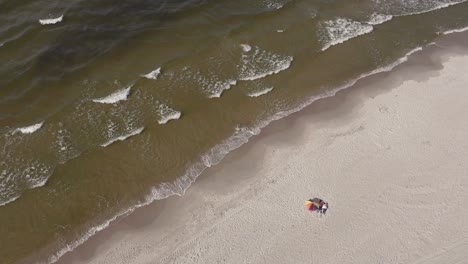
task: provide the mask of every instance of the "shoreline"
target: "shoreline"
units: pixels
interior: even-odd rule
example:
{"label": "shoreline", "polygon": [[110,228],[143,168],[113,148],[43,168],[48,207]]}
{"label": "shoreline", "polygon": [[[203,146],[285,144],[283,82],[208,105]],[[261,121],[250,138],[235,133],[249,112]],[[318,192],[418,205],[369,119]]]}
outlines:
{"label": "shoreline", "polygon": [[[291,135],[285,136],[279,134],[286,133],[292,134],[289,130],[290,124],[294,127],[301,126],[298,120],[303,119],[308,115],[318,115],[320,119],[328,119],[326,112],[339,103],[338,110],[350,107],[356,107],[356,102],[350,102],[356,99],[348,100],[351,93],[358,93],[357,89],[370,83],[377,82],[389,75],[396,75],[395,71],[400,71],[405,67],[416,67],[412,63],[401,65],[390,72],[376,74],[379,76],[371,76],[360,80],[349,89],[343,90],[331,98],[320,99],[304,109],[267,126],[260,135],[238,149],[228,154],[221,165],[208,168],[195,183],[187,190],[187,194],[181,197],[173,196],[144,207],[144,209],[138,209],[129,216],[119,220],[106,229],[100,232],[83,245],[60,259],[57,263],[80,263],[80,260],[87,264],[93,255],[92,251],[97,250],[104,241],[116,241],[133,235],[127,234],[132,230],[143,230],[152,226],[152,228],[162,229],[161,225],[170,224],[172,215],[180,215],[182,212],[174,212],[173,208],[191,197],[199,198],[206,193],[199,191],[209,185],[216,185],[216,178],[222,178],[218,174],[223,174],[224,168],[234,163],[240,163],[250,175],[252,171],[260,172],[259,164],[254,164],[246,165],[247,161],[243,159],[244,155],[259,157],[265,159],[267,155],[263,152],[271,151],[266,142],[272,141],[273,145],[281,141],[281,145],[293,144],[300,139],[290,139]],[[235,179],[222,179],[222,186],[212,186],[210,190],[220,188],[229,185],[233,193],[246,188],[253,182],[257,182],[253,176],[240,177],[236,176]],[[217,208],[214,207],[208,210],[215,222],[220,216],[216,215]],[[369,91],[373,94],[384,93],[389,91],[384,91],[392,88],[387,87]],[[111,245],[101,245],[101,253],[110,249]],[[410,60],[424,59],[424,55],[411,56]],[[334,119],[344,113],[333,113]],[[431,52],[426,50],[431,48],[424,48],[423,53]],[[337,118],[349,118],[345,115]],[[436,42],[443,42],[441,39]],[[425,68],[424,64],[420,67]]]}

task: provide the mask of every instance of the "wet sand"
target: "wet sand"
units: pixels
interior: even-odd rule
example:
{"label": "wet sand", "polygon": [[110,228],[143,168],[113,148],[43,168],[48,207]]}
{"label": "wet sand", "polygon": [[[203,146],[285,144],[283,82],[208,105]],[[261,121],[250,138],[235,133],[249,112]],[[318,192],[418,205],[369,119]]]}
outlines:
{"label": "wet sand", "polygon": [[[468,52],[460,48],[467,43],[466,34],[454,34],[411,56],[410,60],[388,73],[379,74],[363,80],[333,97],[320,100],[304,110],[271,125],[249,143],[228,155],[222,163],[207,170],[182,197],[175,196],[140,209],[92,238],[73,252],[64,256],[58,263],[442,263],[457,263],[468,260],[468,210],[465,204],[468,199],[465,189],[468,185],[468,136],[468,120],[465,115],[468,111]],[[304,210],[304,200],[318,196],[330,203],[328,214],[323,216]]]}

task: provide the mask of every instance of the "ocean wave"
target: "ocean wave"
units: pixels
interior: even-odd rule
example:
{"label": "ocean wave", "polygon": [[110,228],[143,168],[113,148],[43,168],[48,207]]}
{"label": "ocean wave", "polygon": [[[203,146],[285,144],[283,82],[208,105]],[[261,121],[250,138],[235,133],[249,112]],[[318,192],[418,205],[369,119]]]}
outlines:
{"label": "ocean wave", "polygon": [[[138,112],[121,105],[112,108],[106,115],[106,119],[102,120],[102,116],[94,115],[96,112],[77,107],[75,113],[80,115],[72,115],[72,117],[57,123],[53,122],[42,128],[37,137],[25,136],[24,133],[34,133],[42,123],[27,127],[10,130],[0,138],[4,159],[0,159],[0,204],[4,205],[13,202],[25,192],[31,189],[38,188],[45,185],[57,166],[65,163],[77,157],[87,150],[101,146],[105,147],[119,140],[124,140],[133,135],[141,133],[142,129],[135,129],[143,126],[143,121]],[[84,131],[97,132],[96,137],[89,141],[83,142],[78,139]],[[41,152],[47,156],[36,154],[40,147],[37,142],[45,143],[46,148]],[[67,129],[79,124],[83,130]],[[83,106],[91,106],[85,102]],[[174,118],[172,115],[164,118]],[[108,129],[98,129],[103,127]]]}
{"label": "ocean wave", "polygon": [[263,78],[267,76],[276,74],[289,68],[293,60],[292,56],[281,55],[275,54],[265,50],[255,47],[255,52],[252,53],[242,54],[242,59],[240,67],[240,73],[239,80],[250,80],[250,81],[259,79]]}
{"label": "ocean wave", "polygon": [[21,157],[16,159],[9,159],[9,165],[4,162],[0,162],[3,169],[0,173],[0,206],[2,206],[15,201],[21,196],[24,191],[24,186],[27,186],[27,189],[33,189],[39,187],[44,186],[48,178],[52,173],[53,170],[49,167],[37,161],[28,160]]}
{"label": "ocean wave", "polygon": [[285,4],[280,2],[268,0],[264,0],[265,3],[267,8],[272,9],[278,10],[282,8]]}
{"label": "ocean wave", "polygon": [[92,100],[93,102],[107,104],[113,104],[123,100],[127,100],[128,96],[133,85],[130,85],[130,86],[124,89],[122,89],[109,95],[108,96]]}
{"label": "ocean wave", "polygon": [[251,137],[259,134],[263,128],[275,121],[283,118],[299,111],[310,105],[317,100],[334,96],[338,92],[352,86],[358,81],[369,76],[383,72],[389,72],[397,66],[407,61],[409,56],[418,51],[422,50],[422,48],[416,48],[407,53],[402,57],[393,63],[361,75],[345,84],[330,91],[317,96],[313,96],[308,100],[298,106],[288,110],[278,112],[267,119],[260,122],[253,128],[237,128],[232,136],[221,143],[217,145],[201,156],[200,160],[187,169],[184,175],[171,182],[162,183],[152,189],[143,201],[127,209],[122,211],[101,224],[91,228],[78,239],[62,248],[49,258],[48,263],[53,263],[60,259],[63,255],[73,250],[100,231],[106,228],[113,222],[120,218],[128,215],[137,209],[150,204],[155,201],[164,199],[174,195],[183,196],[185,192],[204,170],[219,163],[227,154],[248,142]]}
{"label": "ocean wave", "polygon": [[422,14],[431,12],[466,2],[466,0],[453,0],[455,1],[447,0],[415,0],[409,1],[403,0],[395,1],[377,0],[373,0],[375,6],[380,10],[384,9],[386,13],[391,14],[394,16],[409,16]]}
{"label": "ocean wave", "polygon": [[154,70],[147,74],[146,74],[142,76],[148,79],[151,79],[156,80],[160,74],[161,72],[161,68],[158,68]]}
{"label": "ocean wave", "polygon": [[44,186],[47,182],[48,178],[44,178],[42,179],[32,179],[29,181],[30,185],[29,189],[32,189]]}
{"label": "ocean wave", "polygon": [[144,127],[140,127],[142,128],[135,129],[131,131],[127,134],[110,139],[109,141],[103,144],[101,144],[102,147],[106,147],[118,141],[123,141],[130,137],[140,134],[144,129]]}
{"label": "ocean wave", "polygon": [[320,38],[324,44],[321,51],[324,51],[335,45],[340,44],[344,42],[359,36],[370,33],[373,29],[372,25],[362,23],[346,18],[338,18],[335,20],[331,20],[322,22],[322,33]]}
{"label": "ocean wave", "polygon": [[12,197],[7,200],[3,201],[0,200],[0,206],[3,206],[7,204],[15,201],[16,200],[21,196],[19,195],[17,196]]}
{"label": "ocean wave", "polygon": [[217,98],[221,97],[221,96],[224,91],[229,89],[237,84],[237,81],[235,80],[227,80],[229,81],[220,82],[216,82],[212,88],[213,88],[213,93],[208,97],[211,98]]}
{"label": "ocean wave", "polygon": [[[71,159],[72,159],[80,155],[80,152],[75,149],[72,143],[72,136],[71,131],[61,128],[56,131],[52,134],[56,137],[56,141],[53,144],[57,158],[57,161],[60,165],[60,163],[64,163]],[[58,126],[62,127],[60,124]]]}
{"label": "ocean wave", "polygon": [[434,3],[434,6],[431,7],[421,11],[415,12],[410,12],[406,14],[402,14],[406,16],[411,15],[417,15],[434,11],[441,9],[447,8],[448,7],[466,2],[466,0],[453,1],[449,2],[442,2],[439,0],[437,1],[428,1],[428,3]]}
{"label": "ocean wave", "polygon": [[214,77],[213,78],[209,78],[202,75],[199,75],[197,79],[198,82],[208,94],[209,99],[210,98],[217,98],[221,97],[221,96],[224,91],[229,89],[237,84],[237,80],[219,80]]}
{"label": "ocean wave", "polygon": [[15,129],[15,132],[21,132],[23,134],[29,134],[33,133],[38,130],[42,127],[44,122],[40,122],[42,123],[39,123],[29,126]]}
{"label": "ocean wave", "polygon": [[454,33],[460,33],[466,31],[468,31],[468,27],[463,27],[465,28],[462,28],[450,30],[444,32],[438,33],[441,34],[446,35]]}
{"label": "ocean wave", "polygon": [[250,45],[246,44],[241,44],[241,47],[244,52],[248,52],[252,49]]}
{"label": "ocean wave", "polygon": [[371,25],[378,25],[386,22],[391,20],[394,17],[390,15],[379,14],[377,13],[373,13],[369,19],[369,20],[367,23]]}
{"label": "ocean wave", "polygon": [[160,105],[158,110],[160,117],[160,118],[158,121],[159,124],[165,124],[172,120],[176,120],[180,118],[181,116],[181,112],[175,110],[166,105],[162,105],[164,104]]}
{"label": "ocean wave", "polygon": [[62,22],[64,15],[60,15],[62,16],[56,18],[42,19],[39,20],[39,23],[43,25],[47,25],[56,24]]}
{"label": "ocean wave", "polygon": [[273,87],[269,87],[259,91],[253,92],[246,94],[250,97],[258,97],[262,95],[264,95],[272,91],[273,89]]}

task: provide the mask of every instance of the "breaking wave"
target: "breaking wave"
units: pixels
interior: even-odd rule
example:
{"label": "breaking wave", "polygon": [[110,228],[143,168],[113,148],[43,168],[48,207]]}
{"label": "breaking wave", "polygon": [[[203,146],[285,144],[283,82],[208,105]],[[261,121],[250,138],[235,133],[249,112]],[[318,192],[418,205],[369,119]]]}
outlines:
{"label": "breaking wave", "polygon": [[446,8],[450,6],[455,5],[466,2],[466,0],[463,0],[459,1],[450,2],[432,1],[428,1],[428,3],[430,3],[434,2],[434,5],[425,10],[414,12],[410,12],[403,15],[416,15],[430,12],[441,9]]}
{"label": "breaking wave", "polygon": [[124,89],[122,89],[109,95],[108,96],[92,100],[93,102],[107,104],[113,104],[123,100],[127,100],[129,94],[132,87],[132,85],[130,85],[130,86]]}
{"label": "breaking wave", "polygon": [[255,51],[252,53],[250,52],[242,55],[241,63],[240,68],[239,80],[255,80],[263,78],[267,76],[276,74],[289,68],[293,60],[293,56],[281,55],[275,54],[265,50],[255,47]]}
{"label": "breaking wave", "polygon": [[161,68],[158,68],[154,70],[147,74],[146,74],[142,76],[148,79],[151,79],[156,80],[161,73]]}
{"label": "breaking wave", "polygon": [[42,19],[39,20],[39,23],[43,25],[47,25],[56,24],[62,22],[64,15],[60,15],[62,16],[56,18]]}
{"label": "breaking wave", "polygon": [[270,87],[259,91],[253,92],[246,94],[250,97],[258,97],[266,94],[272,91],[273,89],[273,87]]}
{"label": "breaking wave", "polygon": [[221,97],[221,96],[224,91],[229,89],[237,84],[237,80],[220,80],[215,77],[210,78],[202,75],[198,75],[196,78],[197,81],[208,94],[208,98],[217,98]]}
{"label": "breaking wave", "polygon": [[5,161],[0,161],[0,166],[3,168],[0,172],[0,206],[2,206],[15,201],[21,196],[24,191],[24,185],[27,186],[27,189],[31,189],[43,186],[47,181],[48,177],[51,175],[53,170],[49,167],[37,161],[32,161],[26,158],[20,157],[9,161],[10,163],[14,163],[14,165],[6,163]]}
{"label": "breaking wave", "polygon": [[285,4],[284,1],[280,1],[276,0],[277,1],[267,0],[263,0],[262,2],[268,9],[273,10],[278,10],[282,8]]}
{"label": "breaking wave", "polygon": [[165,124],[172,120],[176,120],[180,118],[181,116],[181,112],[175,110],[166,105],[160,105],[158,110],[160,117],[158,121],[159,124]]}
{"label": "breaking wave", "polygon": [[390,15],[379,14],[377,13],[373,13],[370,17],[368,22],[367,23],[371,25],[378,25],[386,22],[391,20],[394,17]]}
{"label": "breaking wave", "polygon": [[241,44],[241,47],[244,52],[248,52],[252,49],[250,45],[246,44]]}
{"label": "breaking wave", "polygon": [[229,89],[237,84],[237,81],[235,80],[229,80],[227,81],[220,82],[216,82],[211,86],[213,93],[208,97],[211,98],[217,98],[221,97],[221,96],[224,91]]}
{"label": "breaking wave", "polygon": [[144,129],[144,127],[142,127],[131,131],[130,133],[114,138],[113,138],[107,142],[101,145],[102,147],[106,147],[118,141],[123,141],[130,137],[140,134]]}
{"label": "breaking wave", "polygon": [[19,194],[18,196],[14,196],[10,198],[9,199],[4,201],[0,201],[0,206],[3,206],[7,204],[15,201],[16,200],[21,196]]}
{"label": "breaking wave", "polygon": [[376,6],[381,10],[385,10],[385,13],[390,14],[394,16],[406,16],[417,15],[426,13],[446,8],[448,7],[466,2],[466,0],[413,0],[409,1],[405,0],[392,1],[382,0],[373,0],[375,6]]}
{"label": "breaking wave", "polygon": [[441,33],[441,34],[446,35],[454,33],[460,33],[466,31],[468,31],[468,27],[464,27],[464,28],[455,29],[446,31]]}
{"label": "breaking wave", "polygon": [[223,92],[230,89],[237,84],[236,76],[221,76],[218,71],[219,67],[207,68],[197,68],[186,66],[177,74],[170,72],[166,75],[171,76],[176,76],[177,81],[181,80],[185,82],[190,83],[190,86],[194,86],[199,87],[208,98],[219,98],[222,96]]}
{"label": "breaking wave", "polygon": [[340,44],[344,42],[359,36],[372,32],[373,28],[372,25],[368,24],[361,23],[347,18],[338,18],[335,20],[331,20],[322,22],[321,34],[319,37],[324,44],[321,51],[324,51],[335,45]]}
{"label": "breaking wave", "polygon": [[30,126],[19,128],[16,129],[15,132],[20,132],[24,134],[29,134],[33,133],[38,130],[42,127],[44,122],[42,122]]}

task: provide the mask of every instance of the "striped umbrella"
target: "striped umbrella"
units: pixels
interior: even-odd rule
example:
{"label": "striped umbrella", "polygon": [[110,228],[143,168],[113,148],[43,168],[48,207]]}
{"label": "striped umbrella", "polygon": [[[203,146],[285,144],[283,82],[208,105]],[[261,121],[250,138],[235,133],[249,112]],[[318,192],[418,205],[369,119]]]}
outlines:
{"label": "striped umbrella", "polygon": [[310,200],[305,201],[305,205],[308,210],[312,211],[316,211],[320,209],[320,202],[312,199],[308,199]]}

